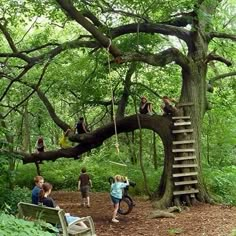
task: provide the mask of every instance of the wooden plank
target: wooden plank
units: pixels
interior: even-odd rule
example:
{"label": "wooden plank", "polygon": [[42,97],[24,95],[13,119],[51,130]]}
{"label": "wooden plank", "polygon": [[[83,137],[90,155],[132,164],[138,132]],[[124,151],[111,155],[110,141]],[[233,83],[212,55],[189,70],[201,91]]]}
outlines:
{"label": "wooden plank", "polygon": [[195,164],[175,164],[174,163],[173,168],[194,168],[198,167],[198,165],[194,163]]}
{"label": "wooden plank", "polygon": [[172,130],[173,135],[174,134],[181,133],[189,133],[193,132],[193,129],[184,129],[180,130]]}
{"label": "wooden plank", "polygon": [[186,149],[172,149],[173,154],[174,153],[187,152],[195,152],[195,149],[191,148],[190,149],[184,148]]}
{"label": "wooden plank", "polygon": [[175,121],[174,126],[180,126],[191,125],[191,122],[176,122]]}
{"label": "wooden plank", "polygon": [[185,173],[177,173],[173,174],[173,177],[183,177],[190,176],[194,176],[198,175],[198,172],[187,172]]}
{"label": "wooden plank", "polygon": [[185,185],[197,184],[199,182],[196,180],[189,180],[187,181],[180,181],[174,182],[175,187],[176,186]]}
{"label": "wooden plank", "polygon": [[176,117],[172,117],[172,120],[187,119],[190,119],[190,116],[180,116]]}
{"label": "wooden plank", "polygon": [[188,102],[184,103],[179,103],[175,106],[179,107],[188,106],[192,106],[195,104],[192,102]]}
{"label": "wooden plank", "polygon": [[196,156],[187,156],[183,157],[174,157],[174,160],[177,161],[189,160],[193,160],[196,159]]}
{"label": "wooden plank", "polygon": [[176,191],[173,192],[174,195],[183,195],[186,194],[184,195],[189,194],[197,193],[200,191],[197,189],[190,189],[190,190]]}
{"label": "wooden plank", "polygon": [[182,140],[178,141],[173,141],[173,145],[177,145],[186,144],[190,144],[195,143],[195,140]]}

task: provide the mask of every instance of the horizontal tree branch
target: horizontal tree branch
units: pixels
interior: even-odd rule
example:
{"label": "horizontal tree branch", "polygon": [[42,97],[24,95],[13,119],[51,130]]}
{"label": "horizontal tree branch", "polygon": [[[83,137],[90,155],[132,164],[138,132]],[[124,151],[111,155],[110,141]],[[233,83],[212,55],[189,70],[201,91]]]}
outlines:
{"label": "horizontal tree branch", "polygon": [[[115,134],[114,127],[114,123],[112,122],[108,124],[89,133],[79,135],[72,132],[69,135],[70,140],[74,142],[79,142],[80,144],[74,147],[66,149],[62,149],[51,151],[44,152],[39,154],[35,153],[30,154],[24,153],[20,153],[23,157],[23,163],[33,163],[37,160],[55,160],[61,157],[72,158],[78,158],[78,156],[90,150],[98,147],[102,145],[105,140],[109,138]],[[170,127],[170,120],[166,117],[155,115],[151,116],[147,115],[139,115],[140,124],[142,128],[150,129],[158,133],[164,144],[164,145],[171,141],[172,139]],[[130,132],[139,128],[138,118],[136,114],[119,120],[116,122],[118,134],[124,132]],[[116,151],[114,145],[114,152]]]}
{"label": "horizontal tree branch", "polygon": [[189,69],[188,66],[188,58],[177,49],[175,48],[169,48],[157,54],[153,54],[141,53],[137,52],[124,54],[121,59],[121,63],[135,61],[141,61],[154,66],[158,66],[162,67],[173,62],[174,62],[183,68],[187,70]]}
{"label": "horizontal tree branch", "polygon": [[225,33],[216,32],[212,32],[210,33],[209,34],[209,38],[211,39],[215,38],[230,39],[234,41],[236,41],[236,35]]}
{"label": "horizontal tree branch", "polygon": [[137,24],[139,23],[132,23],[134,24],[130,24],[124,25],[111,29],[111,38],[116,38],[122,35],[124,35],[132,33],[139,33],[137,32],[144,33],[148,33],[152,34],[155,33],[159,33],[165,35],[175,36],[183,40],[188,44],[186,45],[190,45],[190,33],[188,30],[174,26],[170,25],[163,24],[147,23],[143,23]]}
{"label": "horizontal tree branch", "polygon": [[222,79],[233,77],[235,80],[236,77],[233,76],[236,76],[236,71],[233,72],[227,73],[219,75],[210,79],[209,82],[210,84],[214,84],[214,82],[215,82]]}
{"label": "horizontal tree branch", "polygon": [[214,60],[217,61],[219,61],[227,65],[228,66],[232,66],[232,62],[231,62],[226,59],[225,58],[213,53],[210,53],[206,58],[205,63],[207,63]]}

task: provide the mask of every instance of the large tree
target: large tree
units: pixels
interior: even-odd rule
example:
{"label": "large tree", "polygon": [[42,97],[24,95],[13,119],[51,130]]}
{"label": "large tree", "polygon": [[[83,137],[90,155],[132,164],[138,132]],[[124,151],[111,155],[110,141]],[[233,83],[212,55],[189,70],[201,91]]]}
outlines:
{"label": "large tree", "polygon": [[[232,63],[226,52],[229,50],[230,44],[221,43],[221,40],[234,42],[236,38],[234,26],[235,22],[233,4],[231,13],[228,9],[230,2],[213,0],[184,1],[171,3],[167,1],[118,1],[114,2],[97,0],[93,1],[86,0],[80,1],[62,0],[54,1],[25,1],[21,2],[4,1],[0,26],[3,38],[8,44],[0,51],[1,65],[1,75],[8,83],[4,82],[4,90],[0,97],[2,103],[11,91],[13,84],[19,82],[32,89],[32,92],[13,108],[9,107],[9,111],[1,115],[4,118],[27,100],[33,93],[37,93],[39,97],[45,105],[50,115],[56,124],[65,131],[71,126],[62,120],[58,115],[40,87],[47,69],[53,66],[56,57],[72,50],[76,52],[69,57],[77,61],[85,47],[91,57],[100,55],[100,62],[105,66],[113,64],[117,67],[124,67],[131,64],[126,76],[123,96],[119,102],[117,128],[118,133],[131,131],[141,127],[151,129],[159,134],[165,148],[165,164],[160,186],[157,192],[159,206],[169,206],[173,199],[173,188],[172,169],[173,159],[172,148],[171,121],[167,118],[156,116],[151,117],[143,116],[133,116],[122,119],[130,85],[130,78],[135,70],[134,63],[141,63],[153,66],[153,70],[158,67],[178,66],[181,73],[181,90],[179,100],[179,104],[190,104],[181,108],[181,114],[185,116],[191,116],[194,134],[197,162],[200,166],[201,162],[200,156],[201,150],[200,139],[202,122],[205,112],[209,109],[206,93],[211,90],[215,80],[236,75],[235,70],[213,78],[208,78],[208,69],[209,65],[216,67],[219,62],[229,67]],[[34,162],[36,158],[47,160],[56,159],[63,156],[68,157],[76,157],[80,154],[98,146],[106,139],[114,134],[113,122],[86,135],[70,135],[71,140],[79,143],[79,145],[71,149],[46,152],[41,155],[25,155],[24,163]],[[30,32],[31,28],[19,39],[16,28],[29,17],[38,16],[32,24],[32,29],[42,21],[46,30],[51,27],[61,27],[61,33],[66,28],[68,34],[72,34],[74,39],[62,42],[56,39],[39,44],[36,38],[41,36],[34,31],[31,39],[24,43],[25,36]],[[201,201],[209,201],[209,197],[203,184],[201,171],[200,167],[198,177],[198,187],[199,191],[197,198]],[[37,74],[38,82],[29,81],[33,73]],[[224,18],[221,14],[220,9],[225,9],[228,15]],[[73,32],[68,31],[67,25],[73,27]],[[107,62],[107,53],[111,54]],[[17,20],[19,15],[22,21]],[[42,72],[37,73],[40,67]]]}

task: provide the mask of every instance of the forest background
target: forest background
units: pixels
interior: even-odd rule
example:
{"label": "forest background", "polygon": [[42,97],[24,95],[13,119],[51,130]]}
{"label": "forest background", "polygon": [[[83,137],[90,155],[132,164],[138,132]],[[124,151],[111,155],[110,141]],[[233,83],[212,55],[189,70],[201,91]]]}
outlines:
{"label": "forest background", "polygon": [[[3,33],[0,39],[1,43],[0,116],[1,120],[0,127],[1,150],[0,155],[0,210],[9,213],[16,213],[16,202],[29,200],[36,169],[34,163],[23,165],[20,156],[15,152],[34,152],[36,139],[42,134],[46,142],[47,150],[59,149],[59,140],[63,132],[54,122],[45,106],[41,93],[48,99],[56,114],[69,125],[74,128],[80,116],[85,118],[88,128],[92,131],[112,121],[113,115],[113,104],[117,108],[118,102],[124,93],[125,83],[129,82],[129,96],[125,111],[125,116],[137,113],[141,94],[145,95],[152,103],[156,114],[162,114],[161,105],[161,96],[166,95],[178,99],[181,92],[181,72],[175,64],[154,68],[150,65],[138,63],[132,66],[128,63],[122,66],[113,62],[105,47],[102,51],[85,48],[78,50],[66,50],[61,53],[51,62],[38,64],[20,80],[10,82],[12,77],[17,76],[17,71],[21,66],[19,59],[13,59],[10,67],[5,67],[7,61],[3,52],[9,51],[9,41],[4,30],[8,28],[12,38],[22,48],[35,48],[50,42],[51,46],[70,40],[75,40],[78,36],[85,37],[84,30],[73,21],[66,19],[65,14],[49,5],[45,15],[44,6],[40,1],[25,1],[23,5],[18,1],[0,1],[4,5],[0,27]],[[62,190],[75,191],[77,187],[77,181],[81,168],[85,166],[90,174],[93,182],[93,192],[109,191],[108,177],[118,173],[128,177],[137,183],[136,187],[130,190],[133,195],[147,195],[154,192],[160,180],[164,162],[163,158],[164,154],[163,146],[159,137],[149,130],[142,130],[142,143],[140,139],[139,130],[132,133],[118,134],[119,154],[116,149],[117,137],[106,140],[103,145],[82,156],[77,160],[65,158],[60,158],[55,161],[45,162],[40,166],[41,172],[45,179],[53,184],[55,190]],[[231,73],[232,76],[215,80],[213,92],[206,94],[211,108],[204,117],[201,138],[201,162],[204,180],[211,197],[217,202],[236,205],[236,191],[235,187],[236,177],[236,109],[235,50],[232,42],[214,40],[211,45],[211,50],[220,52],[230,58],[233,64],[230,68],[218,62],[212,62],[208,69],[208,78],[214,77],[220,74]],[[171,36],[155,36],[136,33],[130,38],[122,38],[122,50],[133,47],[140,51],[145,50],[153,45],[157,45],[155,49],[164,48],[170,45],[184,49],[181,41]],[[219,22],[225,27],[225,31],[235,29],[235,1],[222,1],[221,6],[214,17],[215,25]],[[168,15],[175,8],[174,4],[168,7],[163,2],[162,11]],[[104,21],[108,24],[115,21],[111,13]],[[191,0],[183,3],[182,9],[187,8],[191,5]],[[34,87],[40,88],[38,93]],[[111,103],[114,95],[114,104]],[[140,169],[140,160],[143,165]]]}

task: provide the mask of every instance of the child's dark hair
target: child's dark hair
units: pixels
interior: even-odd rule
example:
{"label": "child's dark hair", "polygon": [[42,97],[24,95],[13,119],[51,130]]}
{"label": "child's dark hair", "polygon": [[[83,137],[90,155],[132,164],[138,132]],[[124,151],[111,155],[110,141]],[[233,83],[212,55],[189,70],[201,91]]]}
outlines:
{"label": "child's dark hair", "polygon": [[48,192],[51,188],[52,190],[52,185],[49,183],[44,183],[42,186],[42,188],[39,193],[39,201],[41,202],[44,197],[46,192]]}
{"label": "child's dark hair", "polygon": [[86,167],[83,167],[81,170],[82,173],[86,173]]}

